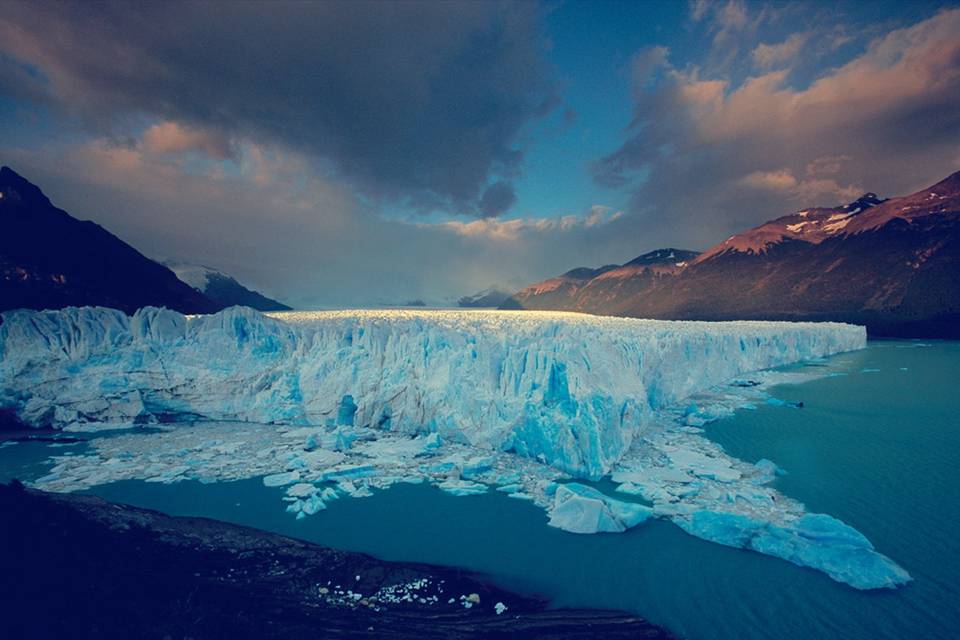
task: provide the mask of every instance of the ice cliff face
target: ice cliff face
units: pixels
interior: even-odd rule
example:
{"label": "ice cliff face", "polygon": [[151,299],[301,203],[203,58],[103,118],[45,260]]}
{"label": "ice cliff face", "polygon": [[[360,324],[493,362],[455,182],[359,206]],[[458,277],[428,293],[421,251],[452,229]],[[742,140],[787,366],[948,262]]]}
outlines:
{"label": "ice cliff face", "polygon": [[585,478],[599,478],[611,469],[646,427],[653,412],[742,373],[865,347],[866,335],[861,327],[831,323],[726,322],[718,323],[652,321],[542,312],[379,311],[297,312],[270,317],[246,308],[232,308],[210,316],[187,317],[172,311],[147,307],[131,317],[105,308],[70,308],[48,312],[14,311],[3,314],[0,329],[0,407],[11,409],[28,425],[62,427],[80,423],[144,423],[198,419],[323,426],[364,426],[405,435],[436,433],[445,440],[483,449],[515,452]]}

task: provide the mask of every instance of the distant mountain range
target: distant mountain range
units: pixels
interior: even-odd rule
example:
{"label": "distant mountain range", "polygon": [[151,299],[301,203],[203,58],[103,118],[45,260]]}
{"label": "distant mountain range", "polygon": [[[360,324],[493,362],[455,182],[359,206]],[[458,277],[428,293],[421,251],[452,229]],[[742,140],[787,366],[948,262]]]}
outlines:
{"label": "distant mountain range", "polygon": [[668,319],[729,320],[733,319],[832,320],[863,324],[875,336],[960,337],[960,171],[933,186],[908,196],[883,200],[871,192],[842,207],[806,209],[771,221],[726,240],[702,253],[667,248],[646,254],[626,264],[595,269],[580,268],[523,289],[506,300],[501,308],[573,310],[597,314]]}
{"label": "distant mountain range", "polygon": [[173,271],[179,279],[205,295],[218,305],[224,308],[231,306],[246,306],[263,311],[281,311],[292,310],[289,306],[267,297],[256,291],[247,288],[232,277],[217,270],[203,265],[196,265],[175,261],[165,261],[163,264]]}
{"label": "distant mountain range", "polygon": [[90,305],[112,307],[131,313],[144,306],[162,306],[185,313],[211,313],[237,303],[267,310],[287,307],[247,289],[232,278],[210,269],[205,285],[197,288],[184,282],[169,268],[145,257],[134,248],[93,222],[78,220],[53,205],[40,189],[6,166],[0,169],[0,311],[17,308],[46,309]]}
{"label": "distant mountain range", "polygon": [[498,287],[491,287],[475,294],[459,298],[457,302],[458,306],[464,308],[497,308],[511,297],[511,293]]}

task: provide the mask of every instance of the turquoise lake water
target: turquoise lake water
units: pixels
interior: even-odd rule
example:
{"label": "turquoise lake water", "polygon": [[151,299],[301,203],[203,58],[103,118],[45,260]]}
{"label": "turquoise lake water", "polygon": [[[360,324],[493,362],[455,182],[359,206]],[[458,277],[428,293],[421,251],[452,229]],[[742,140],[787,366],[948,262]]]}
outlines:
{"label": "turquoise lake water", "polygon": [[[464,566],[490,574],[505,586],[550,597],[558,605],[628,609],[692,639],[777,638],[958,638],[960,629],[960,342],[876,341],[866,350],[833,358],[831,368],[847,374],[773,389],[775,397],[804,402],[804,409],[762,405],[708,425],[708,435],[736,457],[752,461],[768,457],[788,472],[775,483],[780,491],[805,503],[810,511],[832,514],[860,530],[884,553],[912,573],[914,581],[902,589],[862,592],[835,582],[823,574],[772,558],[699,540],[663,521],[652,521],[622,534],[574,535],[547,527],[543,510],[496,492],[470,497],[454,497],[426,485],[397,485],[366,499],[339,499],[318,515],[298,521],[282,510],[282,489],[265,488],[259,479],[208,485],[192,482],[168,485],[121,481],[92,491],[107,498],[182,515],[201,515],[259,527],[333,546],[366,552],[384,558]],[[44,456],[65,451],[31,443],[0,449],[0,476],[36,477],[44,472]]]}

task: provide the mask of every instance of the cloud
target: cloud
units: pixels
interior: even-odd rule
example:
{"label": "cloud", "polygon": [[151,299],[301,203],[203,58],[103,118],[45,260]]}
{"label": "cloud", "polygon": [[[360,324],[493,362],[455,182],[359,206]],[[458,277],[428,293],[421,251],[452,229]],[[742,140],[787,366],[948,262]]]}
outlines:
{"label": "cloud", "polygon": [[695,66],[667,69],[658,85],[635,92],[634,119],[623,145],[593,164],[596,182],[631,189],[630,219],[655,238],[653,247],[683,236],[703,245],[780,214],[814,205],[836,205],[866,189],[891,196],[917,190],[957,170],[957,149],[960,144],[960,20],[960,10],[946,10],[914,25],[889,31],[869,42],[861,53],[844,64],[825,70],[800,87],[790,85],[787,69],[769,71],[737,81],[712,75]]}
{"label": "cloud", "polygon": [[479,203],[479,207],[482,217],[486,218],[498,216],[506,211],[513,205],[516,200],[516,196],[512,186],[505,182],[496,182],[488,187],[484,192]]}
{"label": "cloud", "polygon": [[741,179],[741,183],[749,187],[779,191],[790,191],[796,188],[798,181],[788,169],[781,169],[774,171],[756,171],[749,174]]}
{"label": "cloud", "polygon": [[786,195],[797,201],[815,202],[823,198],[830,198],[829,202],[847,201],[852,200],[864,193],[864,189],[856,185],[841,186],[835,180],[828,178],[819,178],[812,175],[804,179],[798,179],[788,168],[771,171],[755,171],[740,179],[740,184],[751,188],[765,190],[782,195]]}
{"label": "cloud", "polygon": [[637,89],[643,89],[653,82],[658,71],[669,66],[668,58],[669,54],[669,48],[662,46],[651,46],[636,53],[631,60],[632,85]]}
{"label": "cloud", "polygon": [[[546,45],[538,5],[477,2],[276,2],[232,4],[226,14],[219,3],[170,1],[154,3],[99,2],[94,12],[86,2],[6,3],[0,23],[0,92],[37,102],[70,116],[97,135],[121,139],[140,138],[146,121],[145,145],[167,153],[198,151],[219,158],[232,156],[231,146],[239,141],[284,148],[325,161],[370,197],[425,209],[479,211],[479,200],[490,186],[515,179],[524,156],[519,137],[525,126],[546,114],[559,102],[543,54]],[[506,194],[502,185],[492,193]]]}
{"label": "cloud", "polygon": [[810,34],[806,32],[798,32],[791,35],[781,42],[776,44],[769,44],[761,43],[751,52],[755,64],[759,69],[767,70],[792,64],[810,38]]}
{"label": "cloud", "polygon": [[143,136],[142,144],[149,151],[153,153],[181,153],[191,151],[198,151],[216,159],[223,160],[234,157],[235,151],[231,142],[226,136],[217,135],[213,132],[186,127],[175,122],[168,121],[153,125],[147,129]]}
{"label": "cloud", "polygon": [[424,224],[420,227],[436,227],[449,230],[461,236],[503,242],[518,242],[526,236],[557,232],[563,233],[589,229],[614,222],[622,217],[623,213],[601,205],[594,205],[586,215],[568,215],[551,218],[522,218],[507,220],[500,220],[488,218],[464,222],[455,220],[433,225]]}
{"label": "cloud", "polygon": [[292,305],[305,308],[399,303],[417,298],[451,305],[458,298],[495,284],[516,290],[534,281],[569,269],[571,259],[595,265],[610,260],[611,247],[606,239],[623,214],[598,205],[581,214],[547,218],[453,220],[446,223],[385,219],[339,180],[328,179],[315,160],[297,152],[242,143],[235,149],[241,172],[223,172],[218,164],[201,163],[102,138],[88,141],[24,149],[0,148],[3,161],[40,186],[55,204],[81,219],[92,219],[151,258],[205,263],[232,275],[245,284]]}
{"label": "cloud", "polygon": [[711,46],[704,62],[709,71],[716,73],[728,71],[740,55],[745,37],[754,34],[763,22],[776,12],[769,5],[765,5],[758,11],[751,14],[746,3],[741,0],[727,0],[726,2],[714,1],[696,1],[689,5],[691,21],[695,24],[700,24],[711,39]]}

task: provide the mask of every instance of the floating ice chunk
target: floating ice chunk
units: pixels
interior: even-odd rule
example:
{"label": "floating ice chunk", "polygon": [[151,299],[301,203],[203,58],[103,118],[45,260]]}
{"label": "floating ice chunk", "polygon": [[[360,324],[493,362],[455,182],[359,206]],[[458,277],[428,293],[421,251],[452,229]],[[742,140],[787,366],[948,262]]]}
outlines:
{"label": "floating ice chunk", "polygon": [[277,487],[293,483],[300,479],[300,472],[296,470],[292,471],[268,475],[263,477],[263,484],[268,487]]}
{"label": "floating ice chunk", "polygon": [[782,475],[783,471],[773,462],[767,459],[762,459],[754,464],[757,474],[754,478],[754,482],[757,484],[766,484],[774,480],[777,475]]}
{"label": "floating ice chunk", "polygon": [[322,510],[326,509],[326,505],[323,501],[316,493],[301,501],[302,503],[302,513],[309,515],[313,515]]}
{"label": "floating ice chunk", "polygon": [[781,525],[754,519],[742,514],[710,511],[699,511],[687,517],[675,520],[684,530],[698,537],[729,546],[750,549],[787,560],[796,564],[821,570],[834,579],[860,589],[871,589],[898,586],[910,581],[910,575],[890,559],[876,551],[864,536],[849,526],[826,514],[807,514],[795,521]]}
{"label": "floating ice chunk", "polygon": [[301,498],[313,495],[317,493],[318,489],[315,485],[308,483],[297,483],[286,490],[286,495],[292,497]]}
{"label": "floating ice chunk", "polygon": [[501,602],[497,602],[495,605],[495,611],[497,615],[500,615],[505,612],[508,608],[508,607]]}
{"label": "floating ice chunk", "polygon": [[487,492],[488,487],[483,484],[466,480],[449,479],[437,485],[442,490],[453,495],[460,496],[479,495]]}
{"label": "floating ice chunk", "polygon": [[651,509],[642,505],[615,500],[592,488],[578,483],[560,484],[556,490],[549,525],[574,533],[621,532],[648,519],[653,513]]}
{"label": "floating ice chunk", "polygon": [[350,480],[341,480],[337,482],[337,487],[344,493],[352,497],[368,497],[372,495],[372,493],[366,484],[356,484]]}

